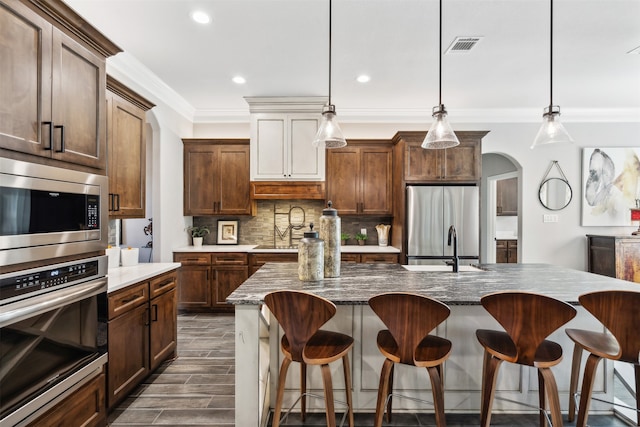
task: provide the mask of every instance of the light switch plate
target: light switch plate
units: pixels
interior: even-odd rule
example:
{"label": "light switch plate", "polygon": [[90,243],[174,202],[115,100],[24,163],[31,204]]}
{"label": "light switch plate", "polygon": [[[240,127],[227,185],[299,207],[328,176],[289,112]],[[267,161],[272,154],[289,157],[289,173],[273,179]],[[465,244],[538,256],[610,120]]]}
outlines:
{"label": "light switch plate", "polygon": [[361,230],[361,234],[366,235],[367,235],[367,230],[366,228],[362,228]]}
{"label": "light switch plate", "polygon": [[543,217],[543,222],[546,223],[555,223],[559,222],[559,216],[556,214],[544,214]]}

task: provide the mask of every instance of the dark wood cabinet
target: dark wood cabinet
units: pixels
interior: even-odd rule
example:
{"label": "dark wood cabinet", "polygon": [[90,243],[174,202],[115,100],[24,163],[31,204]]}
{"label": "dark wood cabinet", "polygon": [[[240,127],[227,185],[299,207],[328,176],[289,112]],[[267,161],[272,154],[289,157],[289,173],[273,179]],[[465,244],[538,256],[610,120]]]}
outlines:
{"label": "dark wood cabinet", "polygon": [[480,138],[472,133],[458,132],[457,135],[461,144],[455,147],[441,150],[423,149],[421,145],[425,135],[425,132],[403,132],[399,134],[401,138],[407,140],[404,149],[404,158],[403,177],[406,182],[417,183],[427,183],[434,182],[438,183],[449,182],[456,183],[461,182],[466,183],[477,182],[481,176],[481,153]]}
{"label": "dark wood cabinet", "polygon": [[496,181],[496,214],[499,216],[518,216],[518,203],[517,182],[517,178],[513,178],[505,179]]}
{"label": "dark wood cabinet", "polygon": [[496,242],[496,263],[518,263],[518,241],[509,239],[497,239]]}
{"label": "dark wood cabinet", "polygon": [[107,366],[107,407],[112,408],[128,395],[145,377],[159,366],[161,362],[175,354],[177,339],[177,312],[176,289],[177,277],[175,272],[169,272],[155,277],[147,281],[129,286],[108,295],[108,344],[109,360]]}
{"label": "dark wood cabinet", "polygon": [[106,425],[106,416],[107,412],[105,404],[105,374],[99,374],[52,408],[52,409],[28,425],[30,427],[44,427],[77,426],[89,427],[102,426]]}
{"label": "dark wood cabinet", "polygon": [[297,262],[298,253],[254,253],[250,254],[249,253],[250,271],[251,276],[261,267],[268,262]]}
{"label": "dark wood cabinet", "polygon": [[327,181],[327,200],[331,200],[340,215],[393,215],[392,199],[392,147],[389,141],[378,141],[350,140],[345,148],[327,150],[327,163],[326,167]]}
{"label": "dark wood cabinet", "polygon": [[226,298],[249,277],[248,255],[244,253],[174,253],[174,262],[181,262],[182,266],[178,270],[178,300],[180,309],[196,311],[232,311],[233,307],[226,303]]}
{"label": "dark wood cabinet", "polygon": [[398,263],[399,259],[398,254],[392,253],[341,253],[341,261],[348,263],[387,263],[393,264]]}
{"label": "dark wood cabinet", "polygon": [[3,52],[3,62],[11,65],[3,76],[3,83],[0,87],[0,96],[6,108],[6,114],[0,114],[0,147],[14,153],[6,155],[24,160],[44,159],[42,163],[61,162],[102,170],[106,169],[105,95],[106,81],[105,58],[121,50],[104,38],[81,18],[61,2],[32,2],[27,5],[15,0],[1,0],[0,5],[0,46]]}
{"label": "dark wood cabinet", "polygon": [[588,271],[594,273],[625,280],[640,283],[640,237],[630,236],[611,236],[587,235],[588,265]]}
{"label": "dark wood cabinet", "polygon": [[221,140],[191,139],[184,141],[184,215],[252,215],[252,206],[249,196],[250,192],[249,169],[249,140]]}
{"label": "dark wood cabinet", "polygon": [[146,111],[155,106],[108,75],[107,77],[107,141],[109,188],[109,215],[112,219],[135,218],[145,218],[145,211],[146,139],[145,135],[146,121]]}

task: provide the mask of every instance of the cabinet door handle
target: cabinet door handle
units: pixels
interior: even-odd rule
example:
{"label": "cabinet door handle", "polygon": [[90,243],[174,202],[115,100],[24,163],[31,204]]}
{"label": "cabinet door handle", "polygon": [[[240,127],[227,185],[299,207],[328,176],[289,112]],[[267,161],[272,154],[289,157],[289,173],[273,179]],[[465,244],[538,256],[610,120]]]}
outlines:
{"label": "cabinet door handle", "polygon": [[109,193],[108,195],[109,199],[108,204],[108,209],[109,211],[113,211],[113,193]]}
{"label": "cabinet door handle", "polygon": [[172,280],[167,280],[167,281],[159,285],[158,285],[157,289],[161,289],[165,287],[174,283],[174,281]]}
{"label": "cabinet door handle", "polygon": [[143,297],[143,295],[135,295],[128,298],[120,300],[122,304],[126,304],[136,300]]}
{"label": "cabinet door handle", "polygon": [[144,319],[143,319],[145,327],[150,325],[150,310],[148,306],[145,308]]}
{"label": "cabinet door handle", "polygon": [[114,198],[116,202],[116,207],[115,205],[114,211],[120,211],[120,195],[116,193],[115,195],[114,193]]}
{"label": "cabinet door handle", "polygon": [[64,153],[65,151],[65,138],[64,125],[57,125],[53,127],[56,129],[60,129],[60,138],[61,136],[60,145],[60,150],[56,150],[57,153]]}
{"label": "cabinet door handle", "polygon": [[152,320],[153,322],[157,322],[158,320],[158,305],[156,304],[154,304],[152,305],[153,309],[153,314],[154,318]]}
{"label": "cabinet door handle", "polygon": [[41,123],[44,125],[49,126],[49,134],[48,136],[49,144],[48,146],[44,146],[44,150],[48,150],[48,151],[52,150],[53,142],[53,123],[50,121],[45,121]]}

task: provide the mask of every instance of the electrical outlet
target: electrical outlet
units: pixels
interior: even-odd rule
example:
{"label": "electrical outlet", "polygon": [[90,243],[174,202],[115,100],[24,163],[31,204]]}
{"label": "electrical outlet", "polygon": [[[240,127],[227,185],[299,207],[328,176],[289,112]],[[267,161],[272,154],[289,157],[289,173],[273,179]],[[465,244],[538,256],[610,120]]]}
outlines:
{"label": "electrical outlet", "polygon": [[559,216],[556,214],[544,214],[543,217],[543,222],[546,223],[555,223],[559,222]]}
{"label": "electrical outlet", "polygon": [[362,228],[361,230],[361,234],[366,235],[367,235],[367,230],[366,228]]}

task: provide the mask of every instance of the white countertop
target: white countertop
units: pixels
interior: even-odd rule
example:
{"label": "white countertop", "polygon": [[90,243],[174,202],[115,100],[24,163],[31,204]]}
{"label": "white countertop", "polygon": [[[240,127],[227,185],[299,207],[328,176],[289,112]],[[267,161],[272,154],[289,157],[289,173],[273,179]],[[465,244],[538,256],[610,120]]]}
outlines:
{"label": "white countertop", "polygon": [[[256,245],[204,245],[199,247],[189,246],[174,249],[174,252],[235,252],[258,253],[296,253],[298,252],[297,248],[255,249]],[[346,245],[341,247],[341,252],[348,253],[400,253],[400,249],[390,246],[366,245]]]}
{"label": "white countertop", "polygon": [[180,267],[181,263],[140,263],[134,266],[121,267],[109,269],[107,274],[108,280],[108,293],[110,293],[161,274],[171,271]]}

